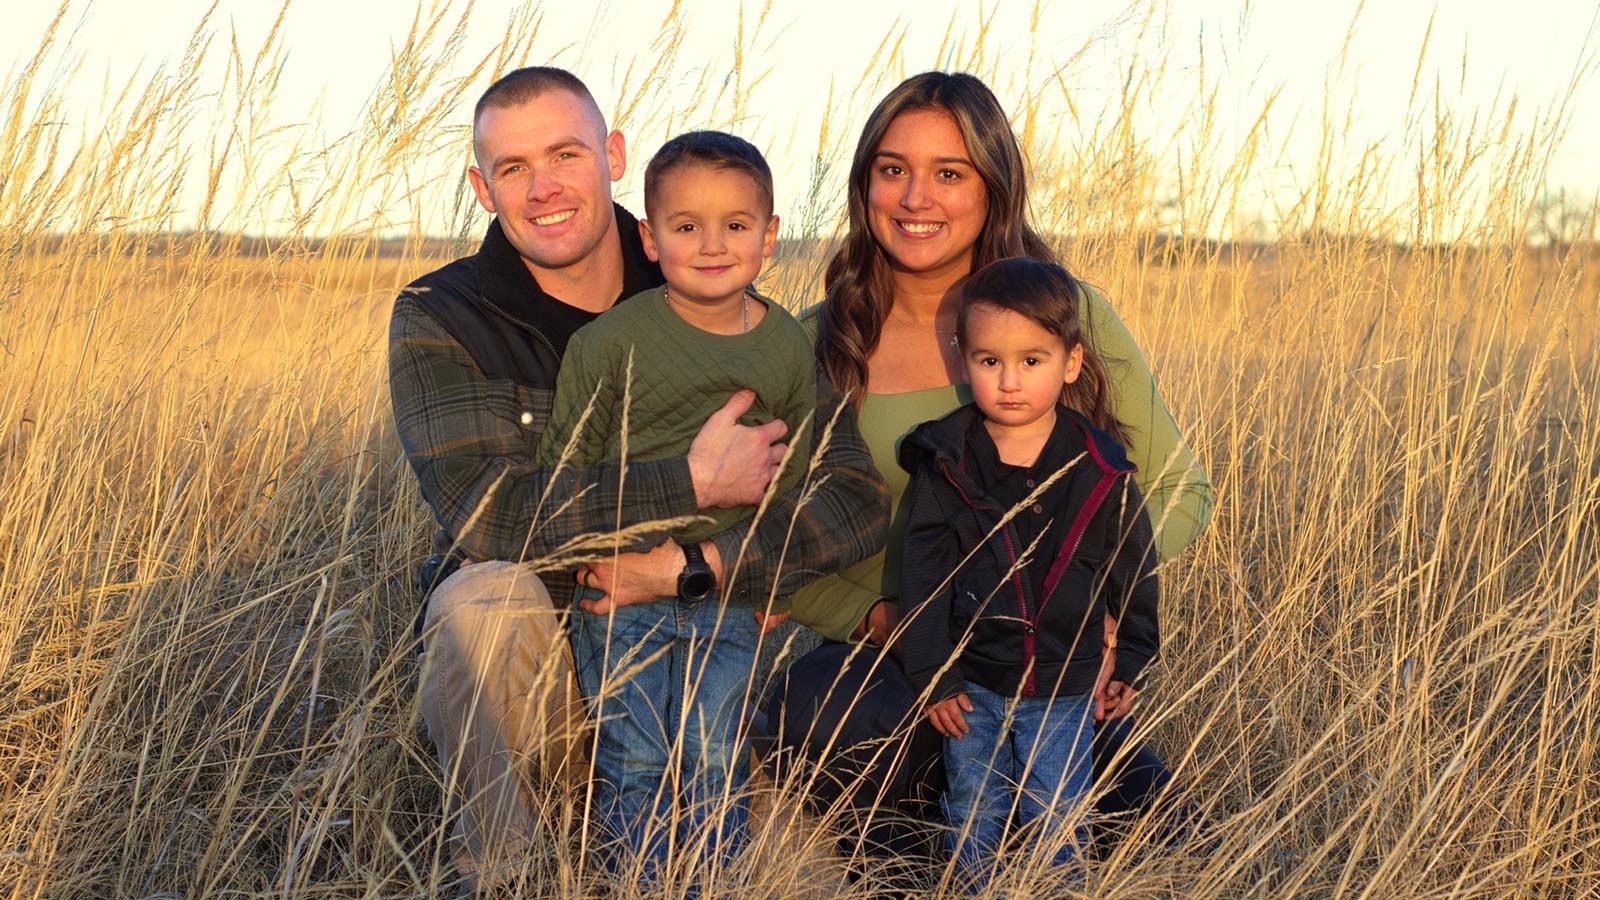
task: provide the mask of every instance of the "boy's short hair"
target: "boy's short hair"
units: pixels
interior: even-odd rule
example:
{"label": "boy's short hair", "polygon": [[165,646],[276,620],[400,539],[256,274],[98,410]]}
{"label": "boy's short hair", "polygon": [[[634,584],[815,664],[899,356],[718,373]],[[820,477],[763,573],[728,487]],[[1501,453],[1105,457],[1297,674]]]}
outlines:
{"label": "boy's short hair", "polygon": [[771,171],[761,152],[751,143],[740,137],[719,131],[700,130],[685,133],[671,139],[659,149],[647,165],[644,175],[644,201],[647,217],[652,216],[661,180],[667,173],[689,165],[700,165],[743,172],[753,179],[766,205],[769,216],[774,209],[774,189]]}

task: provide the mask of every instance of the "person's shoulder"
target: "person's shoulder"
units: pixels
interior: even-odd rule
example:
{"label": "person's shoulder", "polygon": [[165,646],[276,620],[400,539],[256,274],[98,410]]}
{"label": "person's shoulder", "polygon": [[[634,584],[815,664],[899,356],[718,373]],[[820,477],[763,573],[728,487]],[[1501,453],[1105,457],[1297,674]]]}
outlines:
{"label": "person's shoulder", "polygon": [[469,255],[457,259],[445,265],[419,276],[401,290],[396,302],[408,302],[424,310],[437,308],[445,305],[469,302],[479,293],[480,275],[477,255]]}
{"label": "person's shoulder", "polygon": [[899,463],[908,471],[915,471],[916,467],[940,457],[958,459],[969,430],[976,426],[981,428],[982,416],[975,405],[970,403],[958,407],[939,418],[924,422],[913,428],[900,442],[897,455]]}
{"label": "person's shoulder", "polygon": [[827,301],[821,301],[803,308],[794,316],[807,335],[808,339],[814,342],[820,333],[821,317]]}
{"label": "person's shoulder", "polygon": [[806,328],[800,317],[776,301],[762,295],[761,300],[767,305],[767,316],[773,318],[773,326],[779,335],[786,340],[798,341],[806,347],[808,352],[815,335]]}
{"label": "person's shoulder", "polygon": [[1081,279],[1076,279],[1080,294],[1081,314],[1091,325],[1096,319],[1108,317],[1120,320],[1120,316],[1104,291],[1096,285]]}
{"label": "person's shoulder", "polygon": [[1092,450],[1095,458],[1103,470],[1119,473],[1134,472],[1137,468],[1129,459],[1125,448],[1111,433],[1097,426],[1079,411],[1063,406],[1058,406],[1058,429],[1064,429],[1064,436],[1070,444]]}

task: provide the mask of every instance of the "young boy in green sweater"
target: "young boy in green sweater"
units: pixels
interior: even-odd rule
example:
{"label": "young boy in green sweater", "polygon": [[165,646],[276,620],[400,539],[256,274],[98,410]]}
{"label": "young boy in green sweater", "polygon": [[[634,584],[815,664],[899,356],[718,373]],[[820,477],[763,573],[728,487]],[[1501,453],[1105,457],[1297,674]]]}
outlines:
{"label": "young boy in green sweater", "polygon": [[[730,134],[697,130],[666,143],[646,167],[641,234],[647,254],[660,265],[667,284],[624,301],[572,335],[559,373],[551,421],[539,450],[541,465],[562,459],[579,468],[624,457],[640,460],[684,455],[702,422],[735,390],[750,389],[757,397],[743,424],[783,419],[793,446],[806,446],[800,433],[815,405],[815,376],[810,340],[792,315],[750,287],[775,245],[778,226],[770,169],[757,148]],[[757,613],[775,614],[762,597],[755,608],[723,602],[699,544],[726,529],[748,527],[753,508],[701,510],[706,519],[673,533],[687,560],[675,596],[615,608],[607,601],[582,600],[571,610],[570,626],[578,679],[599,726],[594,762],[598,816],[622,847],[640,856],[643,875],[651,876],[676,847],[700,847],[724,856],[743,844],[749,759],[742,732],[761,630]],[[778,476],[780,493],[798,480],[800,467],[792,463]]]}

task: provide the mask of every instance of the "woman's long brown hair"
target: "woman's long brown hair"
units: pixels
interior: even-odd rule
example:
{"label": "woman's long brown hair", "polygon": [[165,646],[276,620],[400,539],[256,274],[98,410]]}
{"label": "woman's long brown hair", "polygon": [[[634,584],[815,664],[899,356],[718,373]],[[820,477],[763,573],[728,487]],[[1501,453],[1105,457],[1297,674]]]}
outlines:
{"label": "woman's long brown hair", "polygon": [[825,372],[837,388],[850,393],[857,408],[867,392],[868,373],[867,360],[878,344],[883,323],[893,303],[889,261],[869,227],[867,197],[874,159],[884,135],[897,116],[910,110],[941,109],[952,115],[987,193],[985,220],[973,250],[974,268],[1005,257],[1026,256],[1056,263],[1055,255],[1028,222],[1026,177],[1021,151],[1009,122],[995,95],[979,79],[967,74],[934,71],[913,76],[894,88],[874,109],[863,128],[850,169],[847,193],[849,229],[844,243],[831,259],[825,274],[825,292],[816,353]]}

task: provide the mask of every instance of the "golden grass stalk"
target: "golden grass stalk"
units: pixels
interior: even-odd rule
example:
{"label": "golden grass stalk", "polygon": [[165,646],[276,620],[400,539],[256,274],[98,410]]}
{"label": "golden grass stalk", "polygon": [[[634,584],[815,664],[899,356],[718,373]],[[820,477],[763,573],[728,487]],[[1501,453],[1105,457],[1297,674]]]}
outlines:
{"label": "golden grass stalk", "polygon": [[[1161,748],[1211,825],[1200,847],[1164,848],[1157,817],[1129,822],[1130,839],[1087,869],[1083,891],[1096,896],[1583,896],[1600,877],[1600,690],[1594,677],[1600,571],[1600,372],[1594,355],[1600,276],[1593,210],[1552,211],[1544,165],[1566,128],[1566,104],[1523,128],[1508,102],[1475,118],[1447,107],[1424,78],[1413,86],[1408,145],[1350,148],[1342,131],[1355,99],[1332,97],[1311,126],[1327,149],[1281,206],[1258,202],[1288,139],[1269,100],[1238,142],[1221,137],[1214,76],[1173,78],[1159,52],[1131,60],[1122,95],[1102,110],[1075,93],[1069,71],[1008,90],[992,35],[964,36],[953,22],[940,60],[909,59],[902,28],[890,33],[816,143],[816,235],[830,229],[860,114],[901,72],[959,59],[993,82],[1028,138],[1037,213],[1077,271],[1106,290],[1139,340],[1218,490],[1217,517],[1187,558],[1163,572],[1166,649],[1138,727]],[[62,18],[0,92],[0,420],[0,547],[0,881],[14,896],[425,895],[452,889],[437,769],[415,708],[412,574],[431,530],[389,423],[383,350],[387,309],[400,285],[474,242],[483,223],[429,173],[467,158],[460,103],[534,47],[539,17],[530,12],[491,53],[471,55],[458,19],[421,15],[359,122],[327,139],[275,92],[287,36],[275,29],[253,52],[202,22],[181,59],[111,96],[108,114],[75,145],[60,126],[64,84],[42,69]],[[751,852],[727,868],[674,872],[671,882],[778,897],[871,896],[884,882],[872,866],[854,886],[832,848],[844,811],[803,812],[804,771],[760,787]],[[545,790],[553,839],[523,874],[537,895],[635,894],[579,853],[582,795],[554,784]],[[710,113],[662,104],[682,24],[674,12],[657,55],[618,101],[618,123],[646,135]],[[780,263],[765,289],[797,308],[817,299],[824,246]],[[735,65],[730,80],[732,126],[769,115],[762,75]],[[1054,896],[1066,890],[1038,855],[1021,858],[995,889]],[[1188,149],[1175,155],[1138,125],[1153,107],[1186,109]],[[444,206],[460,243],[427,242],[410,226]],[[182,124],[217,109],[238,129],[195,136]],[[193,179],[203,181],[196,232],[178,229]],[[202,83],[200,60],[223,53],[226,83]],[[747,52],[773,27],[764,7],[744,32]]]}

